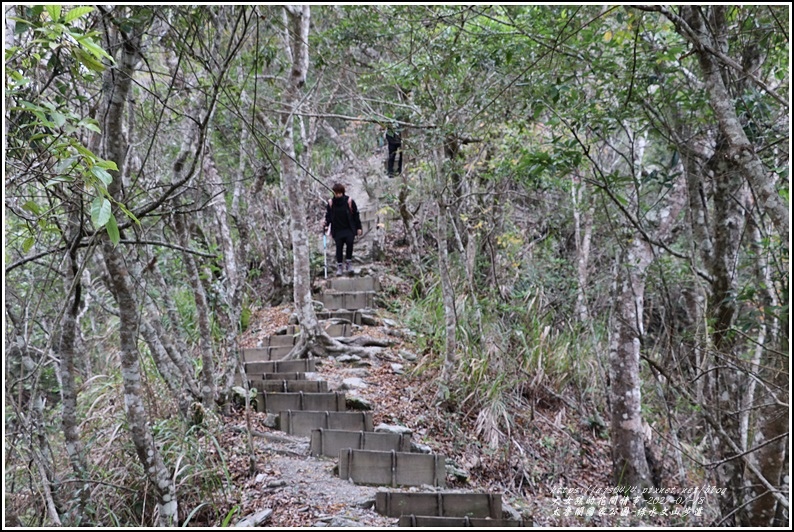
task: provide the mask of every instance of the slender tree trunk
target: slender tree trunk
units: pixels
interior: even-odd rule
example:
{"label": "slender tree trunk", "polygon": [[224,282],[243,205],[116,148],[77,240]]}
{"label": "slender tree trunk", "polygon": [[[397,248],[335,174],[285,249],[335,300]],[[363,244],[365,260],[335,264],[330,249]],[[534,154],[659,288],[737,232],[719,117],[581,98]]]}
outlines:
{"label": "slender tree trunk", "polygon": [[582,198],[583,184],[579,181],[572,184],[572,199],[574,219],[574,234],[576,243],[577,261],[577,279],[578,283],[577,290],[576,312],[582,324],[589,322],[589,312],[587,299],[588,266],[593,223],[593,214],[594,210],[592,206],[583,213],[582,208]]}
{"label": "slender tree trunk", "polygon": [[[784,486],[786,472],[789,423],[789,393],[790,385],[786,360],[780,355],[769,351],[768,346],[778,346],[779,322],[774,313],[769,313],[760,325],[752,362],[749,369],[751,373],[746,393],[743,398],[740,423],[743,451],[753,448],[758,448],[757,452],[750,455],[750,459],[770,484],[776,487]],[[782,507],[777,499],[763,485],[753,484],[750,499],[748,523],[755,527],[788,526],[788,522],[777,522],[779,511]],[[752,233],[752,247],[756,260],[757,287],[763,287],[762,303],[765,308],[779,307],[780,303],[775,292],[769,262],[762,244],[761,234],[757,225],[751,221]],[[749,439],[751,425],[753,437]],[[785,348],[777,350],[785,352]]]}
{"label": "slender tree trunk", "polygon": [[298,168],[293,136],[295,115],[299,105],[308,67],[308,37],[310,18],[310,6],[284,6],[284,13],[286,24],[285,50],[292,61],[291,70],[283,101],[286,111],[282,116],[281,162],[284,188],[290,209],[290,230],[292,238],[293,258],[293,299],[301,330],[301,340],[292,352],[306,349],[307,345],[315,344],[317,337],[324,335],[313,307],[311,293],[310,260],[310,250],[306,220],[308,208],[304,194],[306,187],[305,172]]}
{"label": "slender tree trunk", "polygon": [[[199,346],[202,363],[201,376],[201,395],[203,405],[207,408],[212,408],[215,400],[214,364],[211,327],[209,318],[210,312],[207,302],[205,290],[201,282],[198,268],[194,256],[187,252],[183,252],[183,261],[188,279],[195,300],[197,321],[199,329]],[[184,248],[190,248],[190,237],[188,228],[183,215],[175,214],[173,218],[176,230]]]}
{"label": "slender tree trunk", "polygon": [[[610,344],[609,349],[610,381],[611,432],[613,451],[613,477],[616,484],[640,489],[650,487],[652,482],[645,452],[645,440],[641,410],[640,351],[644,330],[643,326],[645,282],[648,268],[654,260],[654,250],[650,243],[632,229],[626,247],[622,250],[616,284],[615,302],[610,324]],[[686,201],[685,183],[678,179],[662,201],[655,204],[653,216],[647,215],[646,231],[650,231],[655,224],[654,236],[663,242],[670,238],[673,224]],[[647,139],[643,137],[636,137],[632,156],[634,163],[633,175],[639,176],[642,168]],[[639,189],[635,189],[635,208],[639,208]],[[678,174],[682,173],[683,168],[677,168]]]}
{"label": "slender tree trunk", "polygon": [[143,399],[142,378],[139,362],[140,355],[137,346],[137,326],[139,319],[137,303],[133,294],[131,278],[121,251],[108,240],[103,243],[103,252],[108,273],[111,291],[114,295],[119,310],[120,322],[119,328],[121,368],[124,391],[125,410],[134,446],[147,476],[157,491],[159,525],[164,526],[173,526],[177,524],[178,510],[175,485],[172,476],[155,444],[149,428],[150,424]]}
{"label": "slender tree trunk", "polygon": [[437,233],[439,269],[441,285],[445,324],[445,339],[444,362],[442,377],[442,382],[447,383],[452,377],[457,364],[457,319],[454,288],[451,281],[450,272],[447,231],[448,231],[447,210],[443,192],[443,154],[439,148],[436,153],[436,179],[439,184],[436,194],[438,210],[437,225]]}
{"label": "slender tree trunk", "polygon": [[[146,475],[156,490],[159,524],[163,526],[175,526],[178,518],[178,508],[175,487],[172,476],[154,443],[143,398],[137,341],[138,307],[133,290],[133,283],[121,250],[105,238],[102,245],[105,264],[109,275],[109,287],[116,301],[120,316],[119,330],[121,369],[124,392],[125,409],[133,443]],[[125,173],[124,163],[127,151],[127,145],[123,129],[125,105],[129,95],[134,72],[139,61],[140,39],[141,32],[130,32],[132,40],[121,43],[117,68],[107,70],[106,79],[109,95],[105,116],[103,144],[106,159],[114,161],[119,168],[107,190],[115,200],[121,201],[123,196],[121,184]]]}
{"label": "slender tree trunk", "polygon": [[[87,488],[83,481],[87,478],[88,469],[80,436],[77,414],[76,352],[77,320],[82,298],[82,287],[80,281],[80,271],[76,246],[80,242],[81,225],[80,227],[81,204],[72,204],[69,225],[69,238],[71,246],[69,250],[65,278],[67,291],[72,301],[65,310],[61,322],[59,343],[57,349],[61,362],[58,367],[61,390],[62,414],[62,426],[67,454],[77,479],[74,489],[78,503],[74,524],[79,525],[84,517],[88,494]],[[79,195],[75,200],[80,201]]]}
{"label": "slender tree trunk", "polygon": [[640,339],[643,334],[643,314],[646,271],[653,259],[650,245],[634,237],[621,255],[614,311],[610,326],[609,360],[611,424],[613,463],[613,479],[616,485],[633,487],[641,490],[651,486],[651,478],[646,458],[641,403],[640,354]]}
{"label": "slender tree trunk", "polygon": [[[673,17],[673,21],[680,33],[692,43],[699,61],[711,106],[717,118],[719,130],[727,143],[726,155],[737,167],[758,196],[764,212],[769,213],[784,242],[789,240],[789,210],[776,191],[774,175],[765,169],[752,144],[749,140],[738,118],[735,105],[725,84],[718,59],[706,46],[714,50],[726,51],[724,46],[726,26],[725,13],[726,6],[713,6],[709,9],[691,5],[681,6],[681,18],[689,28],[683,29],[681,20]],[[712,14],[709,21],[704,18],[704,13]]]}
{"label": "slender tree trunk", "polygon": [[186,417],[189,412],[189,407],[193,400],[184,383],[184,379],[176,366],[171,360],[161,340],[161,337],[155,325],[157,318],[156,312],[153,319],[145,319],[141,321],[140,330],[142,336],[146,342],[159,372],[173,396],[178,399],[180,412]]}
{"label": "slender tree trunk", "polygon": [[[201,399],[201,389],[194,376],[194,371],[192,365],[186,358],[188,351],[180,333],[174,329],[182,320],[177,310],[169,289],[158,263],[155,262],[150,269],[152,275],[159,290],[158,295],[158,302],[165,307],[165,311],[171,326],[168,330],[163,330],[157,318],[151,319],[151,324],[158,336],[159,340],[170,360],[178,369],[181,379],[182,386],[186,387],[191,396],[197,400]],[[159,309],[154,309],[149,313],[153,316],[159,316],[161,312]]]}

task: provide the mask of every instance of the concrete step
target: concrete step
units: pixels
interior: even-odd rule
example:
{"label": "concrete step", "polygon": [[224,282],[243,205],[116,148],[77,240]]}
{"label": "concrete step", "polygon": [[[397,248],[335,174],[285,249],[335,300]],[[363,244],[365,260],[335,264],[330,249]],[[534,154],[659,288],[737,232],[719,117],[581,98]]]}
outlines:
{"label": "concrete step", "polygon": [[351,324],[345,323],[333,323],[326,326],[325,330],[330,336],[335,337],[349,337],[353,335],[353,328]]}
{"label": "concrete step", "polygon": [[330,279],[328,283],[328,288],[333,291],[338,292],[366,292],[371,291],[376,292],[380,290],[380,283],[376,277],[366,276],[367,277],[344,278],[343,277]]}
{"label": "concrete step", "polygon": [[375,451],[346,449],[339,452],[339,477],[360,485],[401,486],[418,486],[427,485],[439,487],[446,487],[446,477],[445,456],[437,454],[430,454]]}
{"label": "concrete step", "polygon": [[398,527],[453,527],[457,528],[462,527],[496,527],[500,528],[505,527],[533,527],[532,521],[482,518],[456,517],[437,517],[410,515],[404,515],[399,517]]}
{"label": "concrete step", "polygon": [[279,360],[288,354],[293,349],[293,344],[287,345],[274,345],[265,347],[253,348],[248,348],[243,350],[243,359],[245,363],[255,362]]}
{"label": "concrete step", "polygon": [[374,209],[363,209],[359,211],[360,218],[362,221],[367,220],[376,220],[378,217],[378,211]]}
{"label": "concrete step", "polygon": [[341,309],[348,310],[357,310],[367,308],[374,308],[374,291],[364,291],[360,292],[323,292],[317,299],[322,302],[326,309],[331,310],[337,310]]}
{"label": "concrete step", "polygon": [[289,410],[280,412],[278,416],[278,425],[279,430],[295,435],[310,437],[313,429],[321,428],[325,429],[355,431],[362,431],[373,432],[372,414],[368,412],[309,411],[295,411]]}
{"label": "concrete step", "polygon": [[316,313],[318,320],[338,319],[345,320],[353,324],[358,325],[362,325],[362,313],[358,310],[332,310],[320,311]]}
{"label": "concrete step", "polygon": [[282,379],[280,380],[251,380],[249,386],[263,392],[277,392],[294,393],[298,392],[311,393],[328,393],[328,385],[327,381],[319,380],[296,380]]}
{"label": "concrete step", "polygon": [[279,334],[271,335],[263,339],[261,347],[287,346],[291,346],[296,343],[300,333],[299,332],[288,334]]}
{"label": "concrete step", "polygon": [[297,360],[289,360],[285,361],[281,360],[271,361],[251,362],[245,364],[246,374],[250,377],[268,373],[314,372],[316,369],[315,359],[299,359]]}
{"label": "concrete step", "polygon": [[390,517],[399,517],[403,515],[415,515],[445,517],[462,517],[502,519],[502,500],[500,494],[468,492],[436,492],[432,493],[410,492],[387,492],[377,492],[375,508],[377,513]]}
{"label": "concrete step", "polygon": [[319,456],[338,457],[340,450],[350,448],[360,450],[391,451],[410,452],[411,446],[411,434],[399,434],[375,432],[357,431],[329,430],[320,428],[312,430],[311,434],[310,449],[311,456]]}
{"label": "concrete step", "polygon": [[276,381],[291,380],[300,380],[298,381],[306,380],[306,374],[303,372],[279,372],[277,373],[265,373],[262,375],[263,379],[261,380],[272,380]]}
{"label": "concrete step", "polygon": [[344,393],[307,393],[299,392],[293,393],[271,392],[260,392],[257,396],[257,411],[264,412],[278,413],[284,411],[331,411],[342,412],[346,411],[346,402]]}

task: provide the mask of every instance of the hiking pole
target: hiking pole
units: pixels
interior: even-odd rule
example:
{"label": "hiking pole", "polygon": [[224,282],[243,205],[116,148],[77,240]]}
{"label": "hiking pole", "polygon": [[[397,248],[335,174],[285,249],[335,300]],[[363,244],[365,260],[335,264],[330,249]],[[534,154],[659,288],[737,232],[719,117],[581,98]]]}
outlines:
{"label": "hiking pole", "polygon": [[323,257],[324,275],[324,279],[327,279],[327,254],[326,250],[327,244],[327,237],[325,231],[323,231]]}

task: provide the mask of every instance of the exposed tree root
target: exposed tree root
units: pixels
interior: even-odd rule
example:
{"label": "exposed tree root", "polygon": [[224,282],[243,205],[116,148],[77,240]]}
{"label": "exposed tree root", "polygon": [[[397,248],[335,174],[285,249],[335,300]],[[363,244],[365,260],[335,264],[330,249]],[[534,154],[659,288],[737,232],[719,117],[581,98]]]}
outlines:
{"label": "exposed tree root", "polygon": [[373,338],[369,336],[341,337],[332,337],[319,327],[314,331],[303,331],[294,347],[282,360],[292,360],[306,358],[321,358],[329,356],[336,356],[346,354],[359,356],[363,358],[371,358],[380,352],[382,348],[394,345],[392,341]]}

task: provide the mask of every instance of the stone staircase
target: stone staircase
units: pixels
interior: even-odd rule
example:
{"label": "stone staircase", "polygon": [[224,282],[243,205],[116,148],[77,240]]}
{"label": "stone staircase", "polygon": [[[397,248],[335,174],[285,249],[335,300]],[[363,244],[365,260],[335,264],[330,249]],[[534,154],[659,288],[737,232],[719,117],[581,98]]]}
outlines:
{"label": "stone staircase", "polygon": [[[447,469],[445,455],[426,452],[426,446],[413,446],[411,431],[403,427],[373,426],[372,412],[348,410],[348,399],[344,393],[331,391],[328,382],[316,378],[318,361],[313,359],[283,361],[279,359],[288,353],[300,334],[298,325],[291,325],[280,334],[270,336],[260,348],[242,350],[249,386],[257,388],[256,409],[276,416],[276,427],[287,434],[309,438],[309,456],[336,459],[339,477],[355,484],[384,487],[375,494],[374,510],[381,515],[400,519],[395,526],[406,527],[499,527],[532,526],[520,520],[503,519],[501,494],[446,490]],[[326,309],[316,313],[320,320],[335,320],[326,327],[331,336],[352,336],[356,325],[360,325],[365,311],[374,309],[376,296],[380,288],[378,280],[372,276],[328,277],[324,290],[317,298]],[[368,213],[362,212],[362,223],[366,219],[364,238],[374,233],[377,222]]]}

